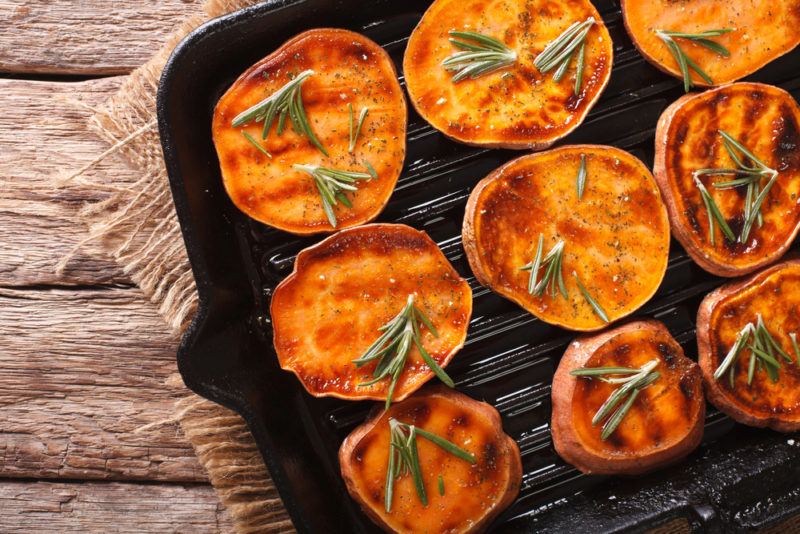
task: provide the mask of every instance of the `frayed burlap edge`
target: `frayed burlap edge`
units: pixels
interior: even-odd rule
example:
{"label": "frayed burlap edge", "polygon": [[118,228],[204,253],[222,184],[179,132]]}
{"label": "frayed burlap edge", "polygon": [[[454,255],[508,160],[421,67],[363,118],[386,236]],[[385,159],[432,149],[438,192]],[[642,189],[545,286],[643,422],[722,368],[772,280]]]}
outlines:
{"label": "frayed burlap edge", "polygon": [[[155,100],[158,83],[163,66],[177,42],[205,20],[258,2],[254,0],[210,0],[205,6],[206,16],[195,16],[183,23],[153,58],[129,76],[115,95],[95,111],[88,128],[109,143],[110,148],[85,167],[63,179],[111,191],[107,200],[86,206],[80,214],[89,229],[84,243],[92,242],[111,255],[154,304],[173,330],[180,332],[185,328],[196,308],[197,298],[194,282],[172,202],[157,133]],[[292,532],[293,528],[252,437],[240,416],[187,391],[176,403],[174,418],[191,444],[239,533]],[[112,154],[120,154],[141,174],[134,183],[93,184],[83,177],[83,171]],[[176,374],[167,384],[179,389],[186,389]],[[65,257],[57,268],[62,270],[69,264],[70,257]]]}

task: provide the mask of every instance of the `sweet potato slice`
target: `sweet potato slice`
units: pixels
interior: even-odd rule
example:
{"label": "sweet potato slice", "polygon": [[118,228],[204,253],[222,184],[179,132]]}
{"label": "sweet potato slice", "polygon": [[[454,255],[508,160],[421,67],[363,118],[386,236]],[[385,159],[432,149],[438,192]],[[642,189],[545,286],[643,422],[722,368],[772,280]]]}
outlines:
{"label": "sweet potato slice", "polygon": [[[785,432],[800,431],[800,355],[792,342],[791,333],[800,343],[800,260],[794,259],[766,269],[744,280],[730,283],[709,294],[702,302],[697,316],[697,334],[700,364],[708,398],[715,406],[738,422],[755,427],[766,427]],[[787,361],[773,349],[776,359],[782,363],[774,383],[762,365],[757,365],[751,382],[748,386],[749,361],[751,352],[746,346],[733,367],[734,384],[731,388],[727,371],[716,380],[713,375],[735,343],[739,332],[750,322],[756,324],[759,313],[765,325],[775,340],[792,361]]]}
{"label": "sweet potato slice", "polygon": [[[423,118],[435,128],[456,141],[479,146],[542,150],[572,131],[581,123],[604,89],[610,77],[613,58],[613,48],[610,36],[597,11],[588,0],[553,2],[549,0],[513,0],[487,3],[482,0],[436,0],[428,9],[410,38],[403,64],[405,78],[412,103]],[[441,62],[460,50],[449,41],[451,30],[476,32],[499,40],[516,53],[515,63],[473,79],[469,77],[453,83],[453,72],[445,69]],[[579,92],[575,93],[578,59],[573,57],[563,78],[556,83],[553,70],[542,74],[533,62],[540,53],[575,22],[586,21],[590,16],[596,20],[586,37],[585,58]]]}
{"label": "sweet potato slice", "polygon": [[[650,320],[633,322],[596,335],[579,337],[569,345],[554,376],[552,391],[553,408],[552,431],[555,448],[561,457],[585,473],[598,474],[638,474],[651,471],[680,460],[696,448],[702,438],[705,407],[699,366],[684,355],[681,347],[660,322]],[[601,424],[593,425],[592,420],[598,409],[620,385],[606,383],[595,378],[573,376],[569,373],[582,367],[619,367],[638,368],[652,360],[659,361],[655,369],[660,375],[656,381],[641,390],[616,430],[605,441],[601,437]]]}
{"label": "sweet potato slice", "polygon": [[[800,108],[791,96],[780,88],[754,83],[737,83],[700,93],[683,96],[665,110],[657,125],[654,174],[668,207],[673,233],[696,262],[707,271],[722,276],[735,276],[749,273],[780,258],[791,244],[800,228]],[[723,189],[713,186],[740,177],[727,175],[699,177],[724,217],[735,239],[731,240],[723,234],[719,222],[714,222],[714,245],[709,230],[709,216],[693,173],[699,169],[714,168],[736,168],[736,164],[726,149],[721,131],[727,133],[770,168],[777,171],[777,178],[761,205],[763,225],[753,225],[746,242],[737,242],[742,234],[747,197],[745,187]],[[770,181],[769,175],[759,181],[763,189]]]}
{"label": "sweet potato slice", "polygon": [[[249,216],[265,224],[296,234],[311,234],[354,226],[374,219],[387,203],[401,171],[405,155],[406,103],[390,58],[377,44],[362,35],[341,29],[316,29],[299,34],[242,74],[222,97],[215,108],[212,131],[225,189],[235,205]],[[295,77],[308,70],[314,71],[302,84],[300,90],[307,120],[312,131],[328,155],[323,154],[310,138],[295,131],[289,116],[284,119],[282,134],[278,134],[281,121],[276,118],[266,138],[262,141],[263,122],[250,121],[233,127],[234,118],[282,88]],[[324,210],[321,195],[311,175],[293,165],[316,165],[332,169],[369,174],[368,162],[378,178],[357,180],[357,191],[346,191],[333,208],[336,224],[335,229]],[[351,106],[356,130],[363,109],[368,110],[352,151],[350,147],[351,129]]]}
{"label": "sweet potato slice", "polygon": [[704,0],[688,2],[676,2],[672,0],[622,0],[622,11],[626,28],[633,42],[645,58],[663,71],[677,77],[682,77],[679,65],[662,39],[656,34],[655,29],[695,34],[710,30],[733,29],[733,31],[712,39],[730,52],[729,57],[685,39],[675,39],[682,49],[712,80],[712,85],[691,70],[692,82],[699,86],[720,85],[738,80],[754,72],[771,61],[788,52],[800,43],[800,5],[794,0]]}
{"label": "sweet potato slice", "polygon": [[[657,187],[648,169],[632,155],[616,148],[592,145],[574,145],[518,158],[497,169],[479,183],[468,199],[463,228],[463,242],[472,269],[480,283],[518,304],[544,321],[573,330],[588,331],[603,328],[607,323],[589,301],[579,286],[578,281],[604,312],[609,323],[621,318],[639,308],[656,292],[666,270],[669,245],[669,221]],[[564,242],[561,270],[567,298],[559,290],[538,295],[529,291],[530,272],[520,269],[535,258],[540,234],[545,252],[556,247],[559,240]],[[585,187],[582,199],[577,198],[581,159],[585,158]],[[546,268],[539,270],[540,280]]]}
{"label": "sweet potato slice", "polygon": [[[349,492],[371,519],[387,531],[399,533],[434,533],[464,534],[484,531],[493,519],[513,502],[520,489],[522,473],[520,452],[515,441],[503,432],[500,415],[492,406],[472,399],[458,392],[440,386],[426,388],[402,402],[392,406],[388,413],[376,409],[367,421],[353,431],[342,444],[339,453],[340,467]],[[387,514],[384,501],[390,438],[389,418],[432,432],[474,455],[476,462],[472,464],[454,456],[422,437],[416,439],[423,482],[429,505],[424,506],[417,495],[412,477],[406,473],[395,480],[391,511]]]}
{"label": "sweet potato slice", "polygon": [[[421,325],[421,344],[439,366],[445,367],[464,344],[472,308],[472,294],[469,285],[458,274],[427,234],[404,225],[374,224],[342,231],[299,253],[293,271],[275,290],[271,303],[275,347],[281,367],[294,373],[312,395],[354,399],[385,400],[389,391],[389,378],[368,386],[358,386],[372,379],[377,362],[358,367],[354,363],[382,333],[378,329],[399,313],[410,295],[415,296],[415,305],[426,315],[438,335]],[[391,398],[396,401],[401,400],[423,385],[434,374],[414,345]]]}

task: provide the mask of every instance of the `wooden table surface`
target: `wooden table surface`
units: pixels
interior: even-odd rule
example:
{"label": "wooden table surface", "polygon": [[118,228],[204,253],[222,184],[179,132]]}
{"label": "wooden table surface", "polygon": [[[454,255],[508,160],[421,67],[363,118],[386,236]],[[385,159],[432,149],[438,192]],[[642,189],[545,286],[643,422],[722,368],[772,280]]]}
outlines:
{"label": "wooden table surface", "polygon": [[[157,51],[165,37],[186,17],[201,12],[201,0],[0,0],[0,347],[0,532],[228,532],[231,525],[191,448],[174,422],[152,425],[172,418],[173,390],[164,383],[175,371],[176,342],[155,309],[114,262],[88,250],[77,254],[63,275],[56,275],[54,265],[79,242],[84,232],[74,214],[85,202],[102,198],[104,191],[82,192],[57,187],[60,175],[79,168],[108,146],[84,130],[92,107],[110,97],[127,74]],[[90,171],[99,176],[132,171],[113,158]]]}

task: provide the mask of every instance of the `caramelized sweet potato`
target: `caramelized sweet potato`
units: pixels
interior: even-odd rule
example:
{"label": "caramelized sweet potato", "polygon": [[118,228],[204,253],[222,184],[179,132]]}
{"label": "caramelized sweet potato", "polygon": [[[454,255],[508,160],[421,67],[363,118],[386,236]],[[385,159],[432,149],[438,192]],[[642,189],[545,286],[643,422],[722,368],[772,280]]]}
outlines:
{"label": "caramelized sweet potato", "polygon": [[[429,387],[400,403],[393,405],[387,413],[376,409],[367,421],[353,431],[342,444],[339,453],[340,467],[349,492],[370,518],[387,531],[396,533],[461,534],[483,532],[494,518],[514,501],[520,489],[522,473],[520,452],[515,441],[503,432],[500,416],[492,406],[443,387]],[[390,444],[389,417],[407,424],[414,425],[445,439],[475,456],[476,463],[471,464],[450,454],[424,438],[418,437],[419,462],[428,500],[427,507],[419,500],[411,475],[402,475],[395,481],[391,512],[387,513],[384,504],[384,493]],[[439,475],[442,480],[441,493],[437,487]]]}
{"label": "caramelized sweet potato", "polygon": [[[738,422],[751,426],[766,427],[785,432],[800,431],[800,355],[795,350],[789,334],[800,336],[800,260],[794,259],[768,268],[744,280],[730,283],[709,294],[702,302],[697,316],[697,334],[700,364],[708,398],[715,406]],[[754,372],[752,383],[748,386],[749,350],[745,349],[734,366],[734,386],[730,386],[728,373],[715,381],[714,373],[736,341],[737,335],[748,323],[755,323],[760,313],[771,335],[793,361],[787,362],[777,356],[781,363],[777,382],[773,382],[763,368]]]}
{"label": "caramelized sweet potato", "polygon": [[[696,363],[684,356],[681,346],[673,339],[664,325],[656,321],[636,321],[596,335],[579,337],[569,345],[554,376],[552,391],[553,409],[551,428],[555,447],[560,456],[583,472],[594,474],[638,474],[650,471],[680,460],[696,448],[702,438],[705,409],[700,371]],[[617,428],[606,440],[601,440],[601,425],[592,426],[592,419],[600,407],[619,386],[591,378],[573,376],[569,373],[581,367],[619,367],[638,368],[652,360],[659,361],[654,370],[660,373],[659,378],[640,392]]]}
{"label": "caramelized sweet potato", "polygon": [[[405,155],[406,103],[390,58],[377,44],[362,35],[341,29],[316,29],[299,34],[242,74],[218,102],[214,114],[212,131],[225,189],[235,205],[249,216],[265,224],[296,234],[311,234],[355,226],[374,219],[387,203],[401,171]],[[329,155],[324,155],[307,136],[299,135],[290,124],[289,116],[284,121],[285,130],[278,136],[279,122],[276,118],[266,138],[262,140],[263,122],[250,121],[235,127],[231,124],[238,115],[283,87],[297,75],[309,69],[315,71],[301,85],[301,94],[307,119],[311,129]],[[333,209],[337,223],[335,229],[324,210],[321,196],[311,176],[293,165],[314,165],[341,170],[368,173],[366,161],[374,168],[378,179],[358,180],[357,191],[345,192],[345,199],[353,205],[349,209],[341,199]],[[354,148],[350,152],[350,105],[357,123],[363,108],[369,109]],[[248,133],[271,157],[257,148],[242,132]]]}
{"label": "caramelized sweet potato", "polygon": [[[673,233],[696,262],[707,271],[722,276],[735,276],[749,273],[783,256],[800,229],[800,108],[788,93],[776,87],[754,83],[737,83],[700,93],[683,96],[665,110],[657,125],[654,174],[668,207]],[[708,213],[693,174],[696,170],[710,168],[735,168],[736,164],[727,151],[720,131],[726,132],[777,173],[777,178],[761,205],[763,226],[753,225],[746,242],[737,242],[743,228],[746,197],[745,187],[722,189],[712,186],[738,177],[727,175],[701,177],[702,181],[726,220],[736,240],[731,240],[723,235],[720,225],[715,222],[715,245],[711,244]],[[761,188],[769,183],[769,175],[761,179]]]}
{"label": "caramelized sweet potato", "polygon": [[[597,11],[588,0],[557,2],[549,0],[512,0],[488,3],[482,0],[436,0],[428,9],[410,38],[404,59],[404,74],[412,104],[426,121],[452,139],[476,146],[542,150],[572,131],[581,123],[604,89],[610,77],[613,58],[612,40]],[[499,40],[518,55],[514,64],[476,78],[453,82],[453,73],[443,68],[442,61],[460,50],[448,41],[451,30],[476,32]],[[535,58],[573,23],[586,20],[591,16],[597,21],[587,34],[582,83],[577,96],[574,91],[578,60],[573,58],[564,78],[558,82],[553,80],[553,71],[542,74],[534,64]]]}
{"label": "caramelized sweet potato", "polygon": [[[616,148],[592,145],[574,145],[518,158],[497,169],[479,183],[469,198],[463,226],[463,241],[472,270],[481,283],[518,304],[544,321],[574,330],[588,331],[602,329],[606,323],[587,300],[578,286],[578,279],[612,322],[634,312],[655,293],[665,273],[669,250],[669,221],[657,187],[648,169],[632,155]],[[545,252],[564,242],[561,270],[568,297],[548,291],[539,297],[528,289],[530,272],[520,269],[534,259],[541,234]],[[586,162],[585,193],[579,201],[576,183],[583,155]]]}
{"label": "caramelized sweet potato", "polygon": [[[795,0],[695,0],[690,2],[670,0],[622,0],[622,11],[626,28],[633,42],[645,58],[664,72],[682,78],[678,64],[663,41],[655,33],[656,29],[689,33],[695,33],[730,28],[734,31],[712,39],[729,50],[729,57],[687,40],[677,39],[678,43],[684,51],[712,80],[714,85],[720,85],[738,80],[754,72],[771,61],[791,50],[800,43],[800,4]],[[710,85],[692,71],[693,83],[700,86]]]}
{"label": "caramelized sweet potato", "polygon": [[[464,344],[472,308],[472,294],[469,285],[458,274],[427,234],[404,225],[388,224],[372,224],[342,231],[298,253],[293,272],[275,289],[271,304],[275,348],[281,367],[295,374],[313,396],[331,396],[346,399],[364,399],[385,400],[388,393],[389,379],[382,380],[370,386],[358,386],[371,380],[377,361],[358,368],[354,363],[381,334],[379,328],[400,312],[410,295],[414,295],[417,305],[427,316],[438,333],[438,338],[427,327],[421,330],[422,345],[439,366],[445,367]],[[414,346],[392,396],[395,401],[405,398],[431,378],[433,373]]]}

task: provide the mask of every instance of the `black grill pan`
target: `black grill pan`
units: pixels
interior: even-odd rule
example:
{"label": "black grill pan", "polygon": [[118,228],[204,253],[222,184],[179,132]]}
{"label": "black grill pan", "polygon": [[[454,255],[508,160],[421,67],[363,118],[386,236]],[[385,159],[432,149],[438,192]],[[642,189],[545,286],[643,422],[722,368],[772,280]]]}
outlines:
{"label": "black grill pan", "polygon": [[[428,5],[429,1],[274,0],[216,19],[197,29],[178,45],[164,71],[158,95],[159,128],[173,195],[200,296],[200,307],[179,348],[178,363],[185,382],[194,391],[244,415],[296,527],[304,533],[360,533],[377,531],[349,497],[339,474],[336,454],[343,437],[363,420],[372,403],[311,398],[292,374],[279,369],[272,344],[269,302],[274,286],[290,271],[296,252],[322,238],[300,238],[269,228],[247,218],[234,207],[223,190],[210,130],[213,106],[239,73],[301,31],[320,26],[348,28],[366,34],[386,49],[402,73],[402,56],[409,35]],[[477,284],[467,264],[459,237],[465,202],[473,186],[492,169],[523,152],[480,149],[450,142],[410,111],[407,160],[396,190],[379,221],[404,223],[427,231],[474,290],[474,310],[467,343],[448,368],[460,391],[493,404],[503,416],[505,429],[521,446],[524,471],[520,498],[493,524],[493,532],[641,532],[680,516],[686,518],[696,532],[745,532],[771,525],[800,511],[800,437],[742,427],[710,407],[703,445],[681,464],[641,478],[587,477],[559,459],[553,449],[549,430],[551,378],[562,353],[574,334],[546,324]],[[595,1],[615,43],[613,76],[602,98],[582,126],[561,143],[610,144],[629,151],[652,165],[655,125],[662,110],[682,94],[681,82],[659,72],[637,53],[624,30],[618,4],[609,0]],[[692,358],[696,355],[694,317],[701,298],[724,281],[704,272],[691,261],[680,246],[673,243],[667,274],[657,294],[636,316],[662,320]],[[800,98],[800,53],[799,49],[762,69],[751,79],[781,86]]]}

